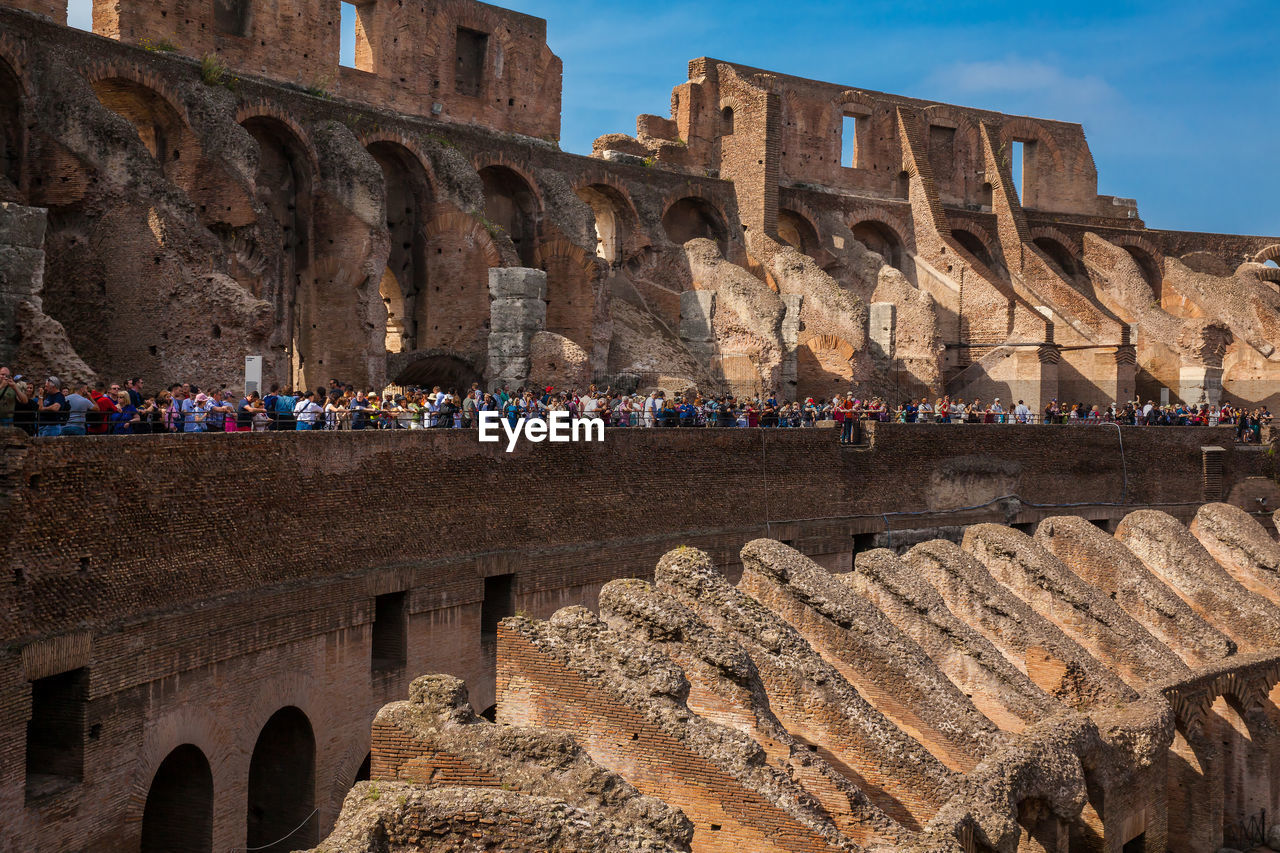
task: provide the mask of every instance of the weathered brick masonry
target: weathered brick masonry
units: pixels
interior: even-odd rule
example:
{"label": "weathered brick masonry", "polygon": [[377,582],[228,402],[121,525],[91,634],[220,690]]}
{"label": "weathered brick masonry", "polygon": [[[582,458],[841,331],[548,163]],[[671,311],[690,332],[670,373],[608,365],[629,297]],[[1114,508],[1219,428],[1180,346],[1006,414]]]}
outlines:
{"label": "weathered brick masonry", "polygon": [[[1122,470],[1114,429],[873,425],[864,448],[840,449],[831,431],[611,431],[604,444],[522,445],[512,454],[454,432],[275,434],[35,441],[6,432],[4,462],[0,672],[0,808],[9,826],[6,849],[135,849],[147,790],[166,755],[188,742],[208,757],[213,789],[213,838],[229,846],[243,842],[250,757],[267,720],[287,706],[303,711],[314,735],[317,831],[329,826],[369,751],[369,724],[380,705],[404,694],[411,676],[447,671],[466,679],[478,709],[494,703],[493,645],[483,640],[499,618],[519,611],[542,618],[568,603],[595,606],[599,587],[616,577],[648,577],[661,554],[682,543],[703,547],[721,569],[736,577],[742,543],[764,534],[789,541],[827,566],[849,568],[855,546],[882,531],[988,521],[1030,521],[1060,511],[998,504],[956,514],[958,476],[972,495],[1012,495],[1039,504],[1084,503],[1071,511],[1104,520],[1116,517]],[[32,798],[23,768],[34,681],[88,668],[82,719],[71,729],[83,735],[82,771],[53,793]],[[1204,493],[1201,445],[1218,440],[1215,430],[1151,429],[1124,431],[1130,501],[1166,507],[1185,518]],[[1262,471],[1263,453],[1228,445],[1223,466],[1224,493]],[[374,633],[384,636],[386,620],[402,619],[403,647],[388,660],[373,660]]]}

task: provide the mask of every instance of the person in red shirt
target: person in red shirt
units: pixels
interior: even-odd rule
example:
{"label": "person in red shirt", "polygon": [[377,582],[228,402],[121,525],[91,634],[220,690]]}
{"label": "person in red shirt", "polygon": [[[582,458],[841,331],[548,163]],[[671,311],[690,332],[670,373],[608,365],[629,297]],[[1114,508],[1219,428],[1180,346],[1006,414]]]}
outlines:
{"label": "person in red shirt", "polygon": [[118,383],[113,383],[110,387],[110,395],[104,393],[103,383],[99,380],[90,392],[90,398],[94,405],[94,411],[90,412],[87,418],[87,433],[93,435],[101,435],[110,432],[111,416],[119,412],[119,408],[114,400],[122,392]]}

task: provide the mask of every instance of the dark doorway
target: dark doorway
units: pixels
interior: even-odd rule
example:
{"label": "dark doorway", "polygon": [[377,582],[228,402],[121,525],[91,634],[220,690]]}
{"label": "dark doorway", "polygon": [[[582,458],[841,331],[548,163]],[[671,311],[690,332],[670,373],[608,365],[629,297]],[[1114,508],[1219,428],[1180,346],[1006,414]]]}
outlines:
{"label": "dark doorway", "polygon": [[314,846],[319,840],[315,804],[315,741],[312,728],[306,715],[296,707],[285,707],[272,716],[260,734],[251,759],[248,792],[248,826],[246,846],[262,853],[285,853]]}
{"label": "dark doorway", "polygon": [[209,853],[212,849],[213,806],[213,780],[209,764],[201,749],[191,744],[185,744],[173,750],[164,760],[154,776],[145,804],[140,853]]}

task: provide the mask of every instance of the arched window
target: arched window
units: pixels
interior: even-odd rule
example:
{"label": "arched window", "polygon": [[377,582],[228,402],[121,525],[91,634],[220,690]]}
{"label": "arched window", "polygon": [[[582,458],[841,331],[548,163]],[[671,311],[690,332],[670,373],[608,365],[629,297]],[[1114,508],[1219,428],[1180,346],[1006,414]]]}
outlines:
{"label": "arched window", "polygon": [[734,127],[735,115],[732,107],[726,106],[721,112],[721,135],[732,135],[735,131]]}

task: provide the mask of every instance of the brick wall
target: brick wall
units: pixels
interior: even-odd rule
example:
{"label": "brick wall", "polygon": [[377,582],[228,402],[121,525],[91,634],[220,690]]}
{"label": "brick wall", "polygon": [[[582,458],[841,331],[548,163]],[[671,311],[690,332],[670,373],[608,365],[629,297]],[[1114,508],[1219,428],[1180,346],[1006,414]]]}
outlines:
{"label": "brick wall", "polygon": [[[758,432],[611,431],[604,445],[525,445],[510,456],[463,433],[244,435],[28,441],[13,434],[6,446],[2,520],[10,535],[0,546],[0,622],[7,651],[0,652],[0,805],[20,818],[15,836],[60,838],[69,846],[135,837],[119,828],[140,817],[127,791],[146,788],[165,754],[185,742],[201,747],[215,771],[215,837],[232,845],[244,827],[243,789],[256,736],[272,712],[291,704],[304,709],[315,728],[322,832],[368,750],[369,722],[380,705],[403,694],[413,673],[450,672],[468,680],[477,709],[493,703],[493,670],[479,646],[484,576],[515,572],[515,608],[540,618],[574,602],[594,606],[599,586],[616,577],[649,575],[661,554],[682,543],[706,549],[724,571],[736,576],[740,546],[761,534],[790,540],[810,554],[848,557],[856,532],[1005,519],[1003,506],[959,514],[946,511],[1014,491],[1038,503],[1117,500],[1121,472],[1114,429],[873,425],[867,448],[841,451],[829,430]],[[90,667],[86,728],[100,733],[86,744],[84,781],[44,807],[22,808],[25,728],[31,700],[30,679],[65,670],[23,668],[22,647],[75,632],[89,636],[82,655],[64,668]],[[1211,430],[1126,429],[1131,499],[1163,504],[1199,500],[1200,444],[1215,438]],[[407,591],[407,665],[387,675],[371,672],[371,629],[376,595]],[[1260,455],[1228,449],[1225,476],[1231,482]],[[1019,519],[1059,512],[1022,507]]]}

